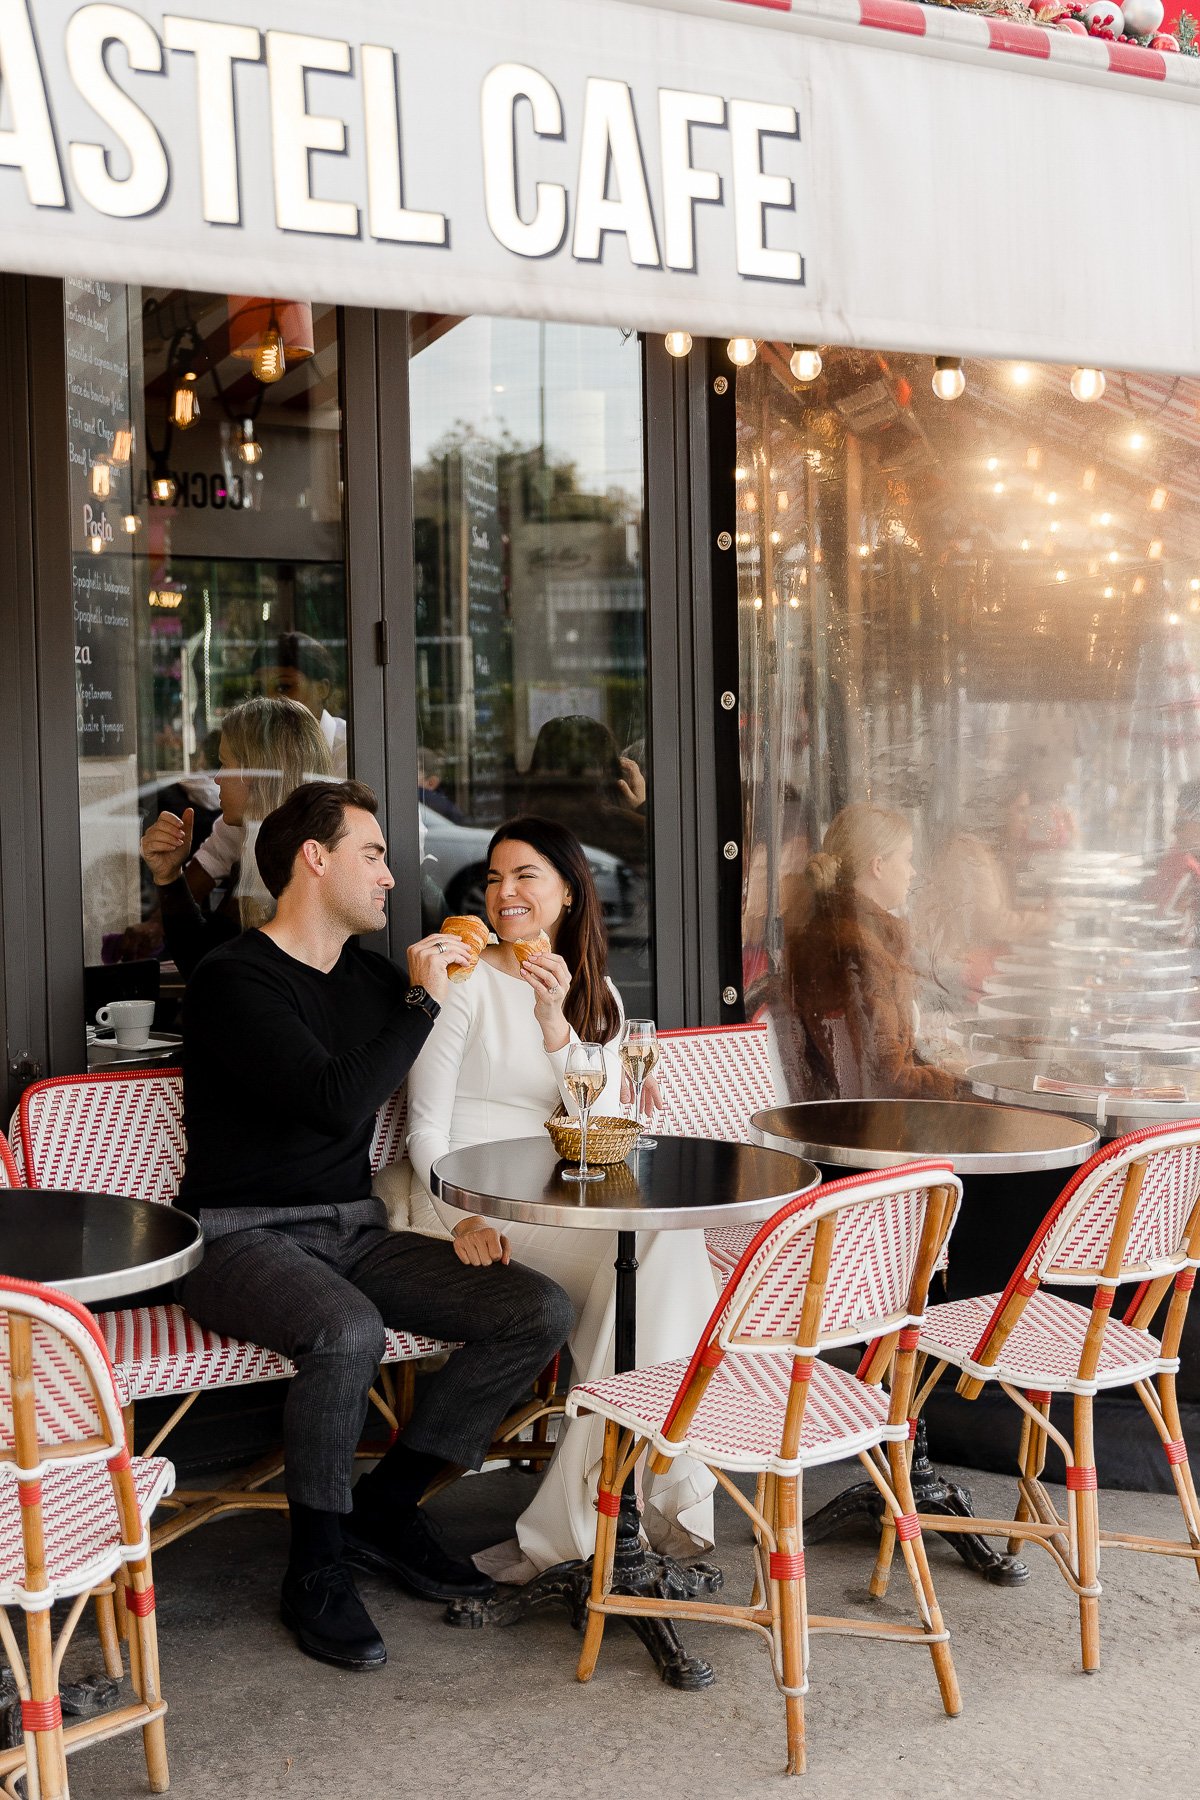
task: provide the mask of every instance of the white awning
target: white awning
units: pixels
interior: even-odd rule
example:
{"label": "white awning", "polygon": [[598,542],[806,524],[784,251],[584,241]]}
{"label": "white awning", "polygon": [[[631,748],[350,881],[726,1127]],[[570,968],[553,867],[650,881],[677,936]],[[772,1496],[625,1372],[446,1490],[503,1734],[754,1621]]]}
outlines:
{"label": "white awning", "polygon": [[488,312],[728,335],[1200,373],[1198,292],[1200,61],[893,0],[750,0],[455,0],[445,5],[314,0],[180,0],[176,7],[0,0],[0,264],[25,272],[456,313]]}

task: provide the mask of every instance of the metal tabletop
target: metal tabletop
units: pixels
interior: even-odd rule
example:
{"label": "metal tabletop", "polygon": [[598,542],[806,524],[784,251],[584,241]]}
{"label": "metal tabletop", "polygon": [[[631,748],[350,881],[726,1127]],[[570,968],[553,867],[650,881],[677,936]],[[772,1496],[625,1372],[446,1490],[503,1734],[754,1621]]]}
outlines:
{"label": "metal tabletop", "polygon": [[989,1105],[970,1101],[875,1099],[807,1102],[756,1112],[750,1123],[763,1145],[790,1149],[816,1162],[859,1170],[884,1169],[927,1156],[949,1159],[958,1174],[990,1175],[1074,1167],[1083,1162],[1098,1145],[1098,1132],[1076,1120],[1030,1108]]}
{"label": "metal tabletop", "polygon": [[434,1195],[462,1211],[515,1222],[604,1230],[713,1228],[766,1220],[788,1198],[817,1186],[820,1173],[791,1150],[688,1137],[659,1136],[653,1144],[637,1148],[624,1163],[606,1166],[605,1180],[579,1185],[562,1181],[564,1164],[546,1137],[502,1141],[450,1151],[433,1166],[431,1184]]}
{"label": "metal tabletop", "polygon": [[173,1206],[109,1195],[44,1189],[0,1191],[0,1273],[49,1285],[90,1304],[160,1287],[180,1278],[201,1259],[204,1245],[198,1223]]}
{"label": "metal tabletop", "polygon": [[[1095,1123],[1107,1136],[1120,1135],[1122,1130],[1158,1120],[1171,1122],[1190,1119],[1200,1114],[1200,1096],[1190,1096],[1182,1100],[1165,1100],[1119,1091],[1135,1084],[1118,1076],[1107,1084],[1100,1072],[1084,1070],[1063,1078],[1098,1088],[1096,1093],[1057,1094],[1034,1088],[1035,1078],[1051,1073],[1045,1066],[1023,1058],[976,1065],[965,1072],[973,1092],[991,1100],[1065,1114]],[[1144,1085],[1158,1085],[1157,1078],[1148,1077]],[[1177,1074],[1186,1081],[1189,1072],[1181,1069]],[[1173,1079],[1174,1072],[1166,1071],[1166,1079]]]}

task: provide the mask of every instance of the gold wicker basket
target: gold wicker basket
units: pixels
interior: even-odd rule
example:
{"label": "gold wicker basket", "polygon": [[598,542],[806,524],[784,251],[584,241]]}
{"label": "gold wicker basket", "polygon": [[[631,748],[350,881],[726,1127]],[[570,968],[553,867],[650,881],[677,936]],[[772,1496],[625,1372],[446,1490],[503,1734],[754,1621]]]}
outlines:
{"label": "gold wicker basket", "polygon": [[[588,1141],[588,1160],[599,1165],[621,1164],[634,1148],[639,1129],[636,1121],[618,1117],[595,1115],[589,1120]],[[560,1107],[544,1125],[559,1156],[567,1161],[578,1162],[581,1148],[581,1128],[578,1120]]]}

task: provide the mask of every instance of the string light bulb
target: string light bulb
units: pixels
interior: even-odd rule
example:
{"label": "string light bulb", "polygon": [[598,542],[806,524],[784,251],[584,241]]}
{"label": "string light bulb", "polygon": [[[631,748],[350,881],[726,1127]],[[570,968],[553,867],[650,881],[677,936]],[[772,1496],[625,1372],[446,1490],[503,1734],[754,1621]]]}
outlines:
{"label": "string light bulb", "polygon": [[112,465],[108,456],[101,454],[94,459],[89,474],[89,487],[93,496],[102,499],[108,498],[112,490]]}
{"label": "string light bulb", "polygon": [[1080,367],[1075,369],[1070,379],[1070,390],[1075,399],[1082,403],[1089,403],[1099,399],[1105,392],[1106,378],[1103,372],[1093,368]]}
{"label": "string light bulb", "polygon": [[936,397],[945,401],[951,401],[961,397],[966,385],[961,358],[940,356],[934,359],[935,369],[932,381],[932,388]]}
{"label": "string light bulb", "polygon": [[791,372],[797,381],[804,383],[815,381],[822,373],[822,359],[818,348],[810,346],[797,346],[793,348],[789,364]]}
{"label": "string light bulb", "polygon": [[693,342],[692,335],[686,331],[670,331],[665,335],[664,342],[665,348],[668,354],[676,358],[682,358],[688,355],[692,347]]}
{"label": "string light bulb", "polygon": [[114,430],[110,448],[110,457],[113,464],[124,465],[130,461],[134,446],[135,436],[132,426],[125,422]]}
{"label": "string light bulb", "polygon": [[285,343],[276,315],[272,312],[269,322],[258,341],[251,359],[253,375],[265,386],[281,380],[287,370]]}
{"label": "string light bulb", "polygon": [[182,431],[187,430],[196,424],[200,416],[199,397],[196,388],[197,375],[190,371],[182,374],[176,381],[171,398],[170,416],[172,424]]}
{"label": "string light bulb", "polygon": [[255,437],[253,421],[247,418],[240,428],[237,441],[237,455],[244,464],[255,465],[262,461],[264,451],[263,444]]}
{"label": "string light bulb", "polygon": [[90,552],[94,555],[98,555],[103,552],[105,545],[105,541],[103,535],[98,531],[94,531],[90,534],[88,542]]}
{"label": "string light bulb", "polygon": [[151,485],[151,490],[154,500],[160,504],[169,505],[175,500],[177,493],[177,485],[174,479],[168,472],[161,471],[154,476]]}
{"label": "string light bulb", "polygon": [[124,516],[123,522],[126,533],[131,536],[135,535],[141,528],[141,518],[135,513],[129,513]]}
{"label": "string light bulb", "polygon": [[731,363],[738,367],[746,367],[754,361],[757,355],[757,344],[755,340],[747,337],[733,337],[727,343],[727,354]]}

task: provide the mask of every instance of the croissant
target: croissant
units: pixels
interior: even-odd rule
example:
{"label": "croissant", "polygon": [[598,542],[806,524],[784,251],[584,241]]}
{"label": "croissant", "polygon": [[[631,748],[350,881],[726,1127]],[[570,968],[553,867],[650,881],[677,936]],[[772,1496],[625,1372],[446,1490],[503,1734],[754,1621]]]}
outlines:
{"label": "croissant", "polygon": [[539,931],[532,939],[513,941],[512,947],[519,964],[523,965],[528,957],[534,955],[545,955],[551,953],[552,947],[549,937],[544,931]]}
{"label": "croissant", "polygon": [[489,938],[489,929],[485,923],[475,916],[449,916],[442,922],[441,933],[458,938],[474,953],[470,964],[453,964],[449,970],[449,981],[458,983],[468,980],[473,972],[479,957]]}

